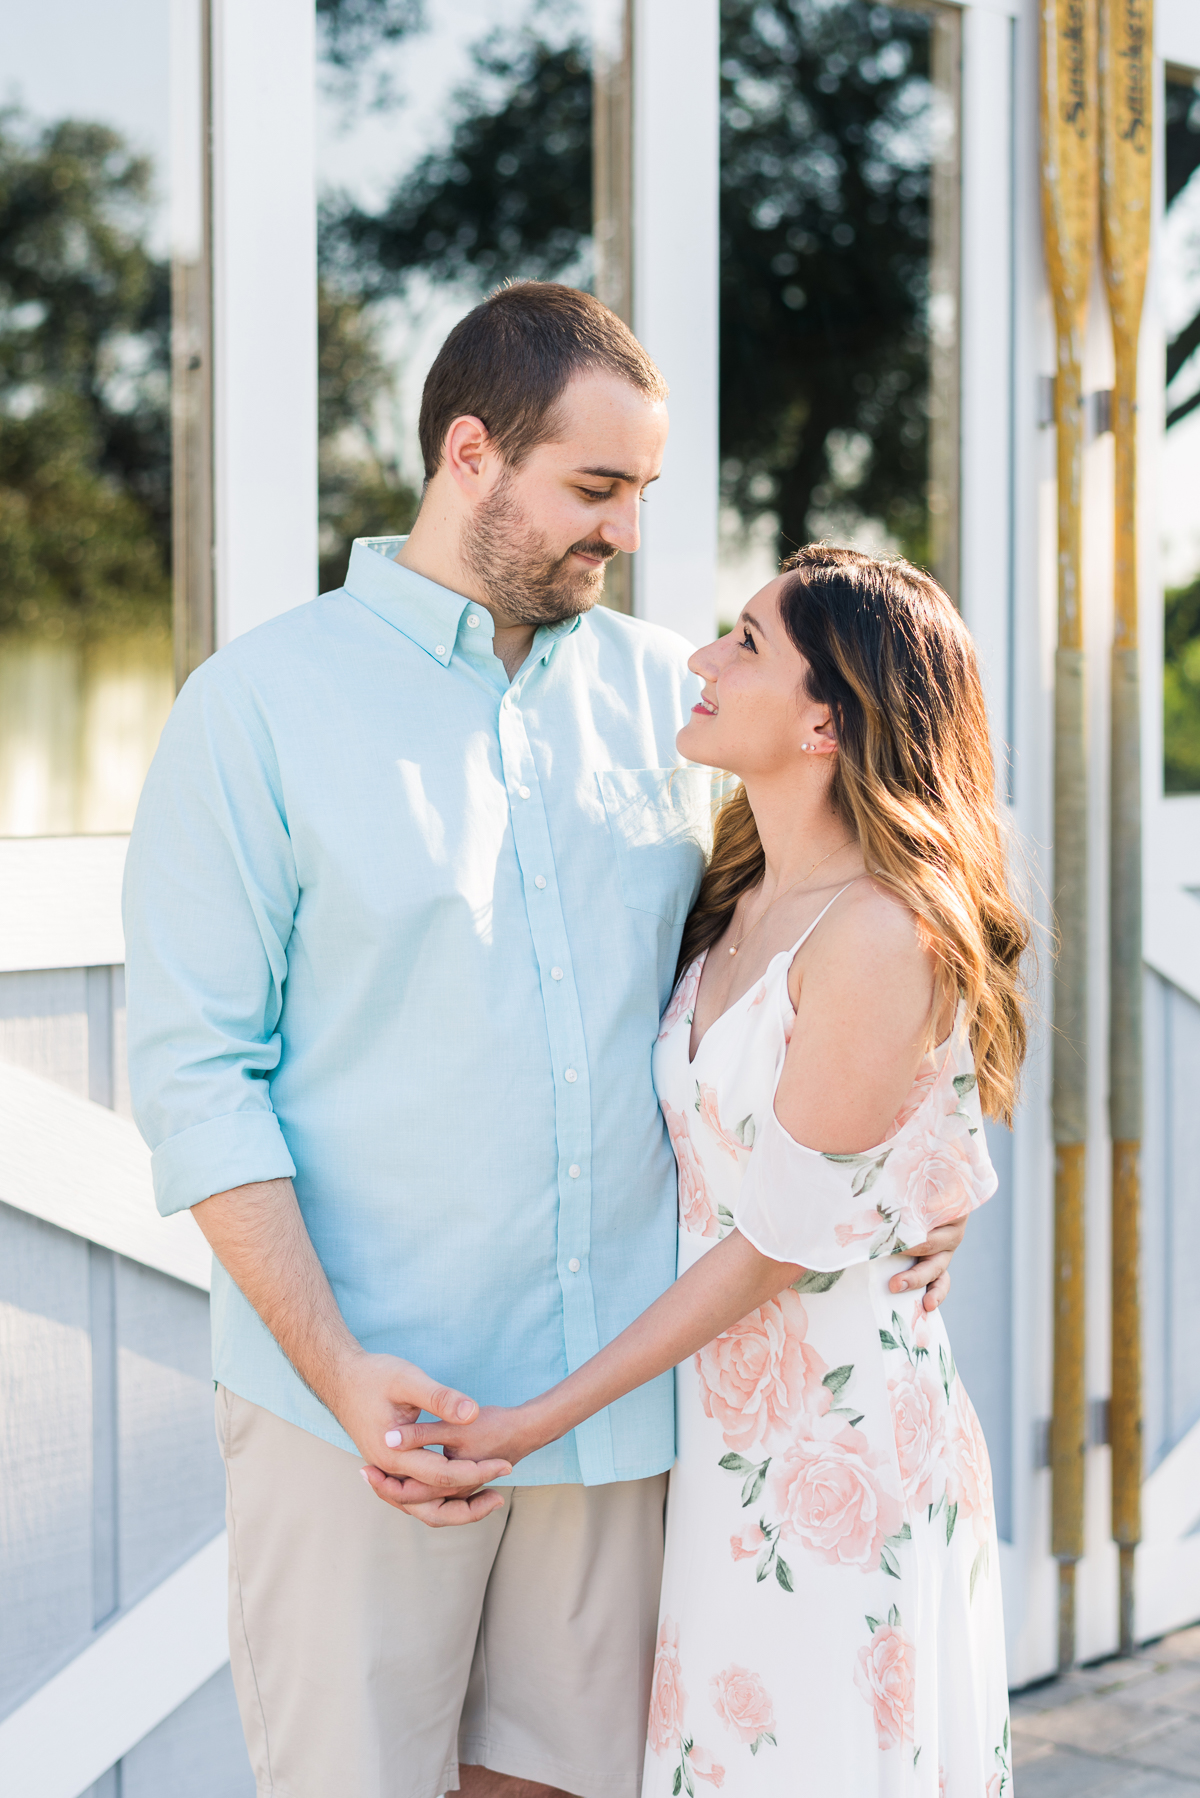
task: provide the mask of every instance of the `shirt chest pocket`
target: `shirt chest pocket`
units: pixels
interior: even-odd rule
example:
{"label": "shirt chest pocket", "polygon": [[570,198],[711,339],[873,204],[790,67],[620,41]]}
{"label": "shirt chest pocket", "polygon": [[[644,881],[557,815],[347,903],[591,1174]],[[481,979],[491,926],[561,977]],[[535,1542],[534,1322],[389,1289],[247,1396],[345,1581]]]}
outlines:
{"label": "shirt chest pocket", "polygon": [[711,841],[712,817],[712,776],[708,769],[678,767],[603,771],[596,775],[613,843],[622,896],[627,907],[656,915],[671,925],[682,923],[696,897]]}

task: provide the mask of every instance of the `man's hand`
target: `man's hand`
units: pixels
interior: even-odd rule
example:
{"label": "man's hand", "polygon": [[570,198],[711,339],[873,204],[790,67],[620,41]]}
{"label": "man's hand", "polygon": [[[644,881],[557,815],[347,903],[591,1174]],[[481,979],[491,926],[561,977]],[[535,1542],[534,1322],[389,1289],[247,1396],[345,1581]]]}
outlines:
{"label": "man's hand", "polygon": [[[500,1493],[483,1493],[477,1489],[512,1471],[510,1460],[497,1455],[452,1461],[416,1443],[415,1430],[422,1410],[442,1419],[448,1430],[468,1426],[479,1414],[479,1406],[464,1394],[437,1384],[418,1367],[396,1357],[360,1353],[340,1378],[330,1406],[368,1464],[364,1472],[373,1490],[388,1502],[429,1522],[475,1522],[503,1503]],[[402,1441],[403,1426],[408,1426],[409,1443]],[[437,1440],[434,1426],[425,1440]]]}
{"label": "man's hand", "polygon": [[476,1417],[479,1406],[466,1395],[436,1383],[418,1367],[393,1356],[368,1354],[350,1333],[311,1242],[290,1181],[281,1179],[249,1184],[214,1196],[192,1207],[192,1213],[219,1260],[266,1325],[302,1379],[344,1427],[369,1466],[380,1468],[388,1479],[387,1500],[424,1517],[423,1506],[444,1506],[442,1521],[474,1522],[504,1502],[499,1494],[480,1493],[477,1488],[512,1471],[507,1460],[493,1457],[479,1463],[463,1459],[455,1465],[429,1450],[395,1451],[385,1442],[389,1431],[414,1422],[423,1410],[459,1423]]}
{"label": "man's hand", "polygon": [[925,1287],[924,1308],[928,1313],[936,1310],[948,1295],[950,1288],[949,1268],[952,1257],[962,1242],[966,1227],[966,1218],[933,1229],[926,1242],[907,1251],[917,1258],[915,1265],[905,1272],[897,1275],[889,1282],[889,1290],[897,1294]]}

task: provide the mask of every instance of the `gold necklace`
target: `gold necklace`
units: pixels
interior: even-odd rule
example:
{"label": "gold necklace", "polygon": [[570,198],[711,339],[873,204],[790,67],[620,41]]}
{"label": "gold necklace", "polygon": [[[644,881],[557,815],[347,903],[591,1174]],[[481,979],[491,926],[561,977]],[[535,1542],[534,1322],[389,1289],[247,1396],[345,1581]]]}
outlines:
{"label": "gold necklace", "polygon": [[729,956],[735,956],[748,936],[758,928],[773,907],[797,887],[804,883],[814,872],[840,850],[849,846],[853,839],[847,839],[812,865],[809,870],[786,888],[783,893],[777,894],[759,916],[755,923],[741,933],[737,941],[728,951]]}

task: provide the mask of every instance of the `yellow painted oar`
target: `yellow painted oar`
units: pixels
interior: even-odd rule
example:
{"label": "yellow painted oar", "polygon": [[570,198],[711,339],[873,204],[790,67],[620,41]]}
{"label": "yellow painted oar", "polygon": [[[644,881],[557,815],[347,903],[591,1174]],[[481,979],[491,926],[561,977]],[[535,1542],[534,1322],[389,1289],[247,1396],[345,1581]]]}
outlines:
{"label": "yellow painted oar", "polygon": [[1112,1480],[1112,1533],[1120,1554],[1120,1646],[1123,1654],[1134,1651],[1134,1551],[1141,1538],[1142,1426],[1140,1283],[1140,1153],[1142,1130],[1142,991],[1140,702],[1136,538],[1136,443],[1137,349],[1150,244],[1152,149],[1152,0],[1100,0],[1101,223],[1103,263],[1114,339],[1115,373],[1112,420],[1115,437],[1114,627],[1111,682],[1110,950],[1110,1111],[1112,1140],[1112,1348],[1110,1425]]}
{"label": "yellow painted oar", "polygon": [[1075,1659],[1075,1568],[1084,1548],[1084,1480],[1086,1447],[1084,1210],[1087,1120],[1087,788],[1081,549],[1082,425],[1082,344],[1096,241],[1098,138],[1096,76],[1097,0],[1041,0],[1041,162],[1044,244],[1055,314],[1056,356],[1058,637],[1055,664],[1054,859],[1053,891],[1057,942],[1053,997],[1052,1113],[1055,1145],[1054,1348],[1051,1447],[1052,1493],[1052,1552],[1059,1561],[1058,1665],[1068,1668]]}

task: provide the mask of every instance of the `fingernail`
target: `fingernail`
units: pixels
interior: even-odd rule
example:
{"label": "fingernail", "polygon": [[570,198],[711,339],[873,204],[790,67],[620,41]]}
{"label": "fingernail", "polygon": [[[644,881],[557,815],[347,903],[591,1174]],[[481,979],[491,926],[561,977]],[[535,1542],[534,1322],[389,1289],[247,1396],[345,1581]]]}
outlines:
{"label": "fingernail", "polygon": [[359,1469],[361,1477],[366,1484],[370,1487],[370,1483],[367,1471],[365,1467]]}
{"label": "fingernail", "polygon": [[457,1408],[457,1415],[460,1420],[467,1421],[473,1416],[476,1408],[474,1402],[467,1400],[460,1402]]}
{"label": "fingernail", "polygon": [[393,1448],[397,1448],[401,1446],[403,1438],[402,1434],[399,1430],[393,1429],[387,1432],[384,1439],[386,1446]]}

